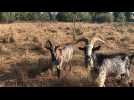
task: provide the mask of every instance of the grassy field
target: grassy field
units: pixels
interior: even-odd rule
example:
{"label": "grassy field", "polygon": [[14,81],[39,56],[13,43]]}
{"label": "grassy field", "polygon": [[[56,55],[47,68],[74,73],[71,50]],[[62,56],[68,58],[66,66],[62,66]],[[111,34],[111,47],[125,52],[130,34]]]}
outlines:
{"label": "grassy field", "polygon": [[[81,51],[77,50],[72,62],[73,66],[72,71],[70,72],[62,73],[65,74],[63,79],[59,80],[54,77],[54,75],[52,79],[49,79],[48,74],[47,68],[51,67],[50,59],[50,55],[49,51],[45,49],[41,50],[36,48],[41,45],[37,43],[36,39],[38,38],[40,42],[44,45],[45,45],[46,40],[50,39],[53,43],[57,44],[61,44],[73,42],[73,23],[69,23],[57,22],[53,23],[49,22],[32,22],[34,23],[28,22],[23,22],[19,23],[15,22],[17,23],[5,24],[0,24],[0,86],[93,86],[86,80],[89,76],[86,69],[84,67],[83,59],[83,55]],[[109,46],[113,47],[113,49],[107,48],[106,46],[102,45],[100,52],[106,53],[117,52],[133,52],[134,50],[134,25],[133,23],[123,24],[119,23],[115,23],[107,24],[109,23],[100,24],[80,23],[76,23],[77,34],[78,38],[80,36],[84,36],[89,38],[90,39],[95,36],[98,36],[104,39]],[[120,86],[120,85],[116,83],[116,84],[112,81],[108,81],[106,86]],[[25,81],[22,85],[21,81]],[[132,75],[132,80],[133,78],[133,73]],[[81,45],[83,44],[79,44],[77,45]]]}

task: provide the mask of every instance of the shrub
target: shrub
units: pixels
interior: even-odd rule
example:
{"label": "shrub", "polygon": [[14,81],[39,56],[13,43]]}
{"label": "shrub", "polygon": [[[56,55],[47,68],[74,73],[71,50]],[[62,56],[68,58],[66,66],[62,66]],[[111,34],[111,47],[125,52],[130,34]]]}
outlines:
{"label": "shrub", "polygon": [[[91,21],[92,18],[89,12],[59,12],[57,16],[56,17],[57,20],[60,21],[71,21],[72,22],[75,17],[76,22],[77,21]],[[76,19],[76,17],[77,17],[77,18]]]}
{"label": "shrub", "polygon": [[96,16],[94,16],[92,20],[93,20],[93,22],[103,23],[104,22],[113,22],[113,16],[109,13],[104,13],[100,14]]}
{"label": "shrub", "polygon": [[125,22],[126,21],[126,17],[124,12],[114,12],[114,21],[119,22]]}
{"label": "shrub", "polygon": [[60,21],[72,21],[74,17],[74,14],[71,12],[59,12],[57,16],[56,17],[57,20]]}

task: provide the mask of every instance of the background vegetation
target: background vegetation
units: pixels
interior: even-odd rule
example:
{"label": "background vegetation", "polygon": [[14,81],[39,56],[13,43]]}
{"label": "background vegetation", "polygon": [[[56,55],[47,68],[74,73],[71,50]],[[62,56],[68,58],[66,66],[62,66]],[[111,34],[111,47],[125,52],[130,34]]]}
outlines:
{"label": "background vegetation", "polygon": [[7,22],[7,23],[15,21],[61,21],[72,22],[73,20],[77,21],[92,22],[96,22],[100,23],[107,22],[128,22],[133,21],[132,19],[133,13],[131,12],[0,12],[0,22]]}

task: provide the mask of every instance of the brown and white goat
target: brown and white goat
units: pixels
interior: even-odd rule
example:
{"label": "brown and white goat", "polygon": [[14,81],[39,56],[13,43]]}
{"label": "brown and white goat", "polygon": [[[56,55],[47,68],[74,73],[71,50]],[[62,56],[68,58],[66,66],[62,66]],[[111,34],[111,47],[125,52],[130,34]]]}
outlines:
{"label": "brown and white goat", "polygon": [[49,39],[48,41],[47,39],[46,44],[46,48],[50,51],[51,55],[51,60],[53,67],[57,69],[58,73],[58,76],[60,76],[59,73],[60,75],[60,71],[67,68],[66,65],[69,65],[69,69],[71,70],[71,61],[73,57],[74,51],[74,44],[77,44],[75,43],[66,44],[62,45],[54,46]]}

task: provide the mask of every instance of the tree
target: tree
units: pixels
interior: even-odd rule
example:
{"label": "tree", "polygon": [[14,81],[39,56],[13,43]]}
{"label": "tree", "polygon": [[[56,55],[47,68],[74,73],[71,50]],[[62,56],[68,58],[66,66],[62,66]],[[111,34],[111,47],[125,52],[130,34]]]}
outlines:
{"label": "tree", "polygon": [[49,14],[46,12],[16,12],[15,15],[15,19],[18,20],[22,20],[27,21],[32,20],[33,21],[42,20],[43,21],[50,20]]}
{"label": "tree", "polygon": [[127,21],[129,22],[131,20],[132,12],[125,12],[126,20]]}
{"label": "tree", "polygon": [[113,16],[114,15],[109,12],[95,12],[93,16],[92,17],[92,21],[95,22],[101,23],[106,22],[113,22],[113,18],[114,20]]}
{"label": "tree", "polygon": [[40,14],[39,20],[45,21],[49,21],[50,19],[50,17],[48,12],[40,12],[39,16]]}
{"label": "tree", "polygon": [[126,20],[125,12],[114,12],[114,21],[119,22],[125,22]]}
{"label": "tree", "polygon": [[59,12],[56,18],[58,21],[71,21],[71,23],[76,16],[77,16],[77,17],[76,21],[91,21],[92,18],[89,12]]}
{"label": "tree", "polygon": [[1,21],[4,21],[8,23],[14,21],[15,21],[15,12],[2,12],[1,15]]}
{"label": "tree", "polygon": [[0,21],[2,21],[2,12],[0,12]]}
{"label": "tree", "polygon": [[59,12],[57,16],[56,17],[57,20],[60,21],[73,21],[74,16],[73,12]]}
{"label": "tree", "polygon": [[55,21],[56,19],[56,15],[57,17],[58,12],[48,12],[50,19],[50,20]]}
{"label": "tree", "polygon": [[85,21],[90,22],[92,21],[92,17],[90,13],[88,12],[77,12],[76,15],[77,15],[79,20],[81,21]]}

